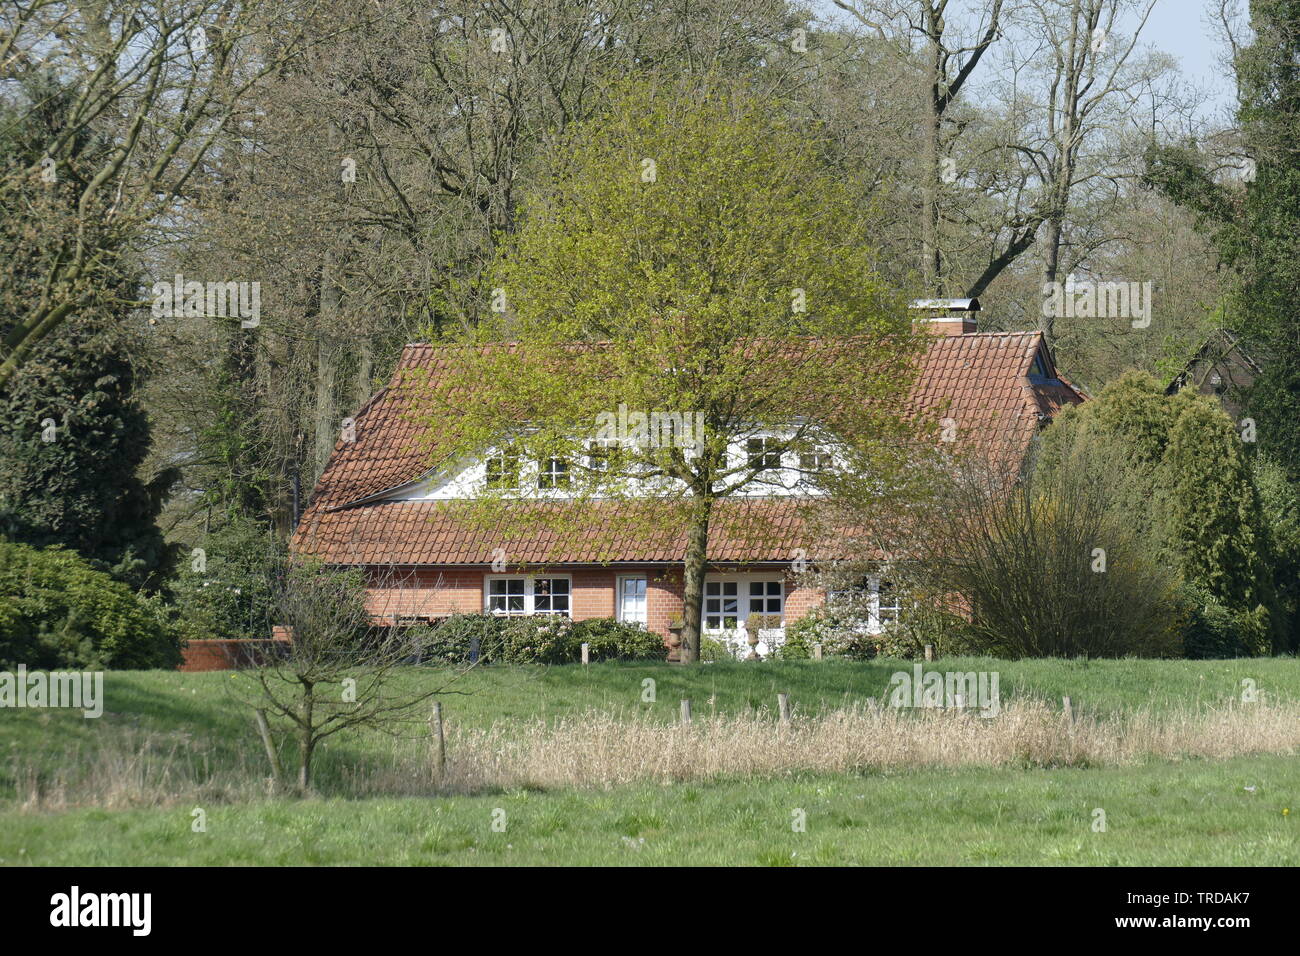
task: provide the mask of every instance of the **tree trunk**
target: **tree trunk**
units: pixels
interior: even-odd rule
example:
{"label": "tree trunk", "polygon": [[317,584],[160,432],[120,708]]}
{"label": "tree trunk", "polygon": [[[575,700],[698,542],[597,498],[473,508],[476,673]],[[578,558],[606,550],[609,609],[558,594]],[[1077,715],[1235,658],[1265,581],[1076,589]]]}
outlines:
{"label": "tree trunk", "polygon": [[311,768],[315,743],[311,729],[300,730],[300,751],[301,757],[298,782],[298,788],[304,794],[309,791],[311,782]]}
{"label": "tree trunk", "polygon": [[[1046,295],[1049,288],[1058,281],[1059,255],[1062,231],[1062,221],[1054,217],[1046,220],[1044,239],[1042,243],[1044,265],[1043,272],[1044,294]],[[1054,344],[1054,316],[1048,308],[1040,309],[1039,327],[1043,334],[1045,344],[1050,351]]]}
{"label": "tree trunk", "polygon": [[712,503],[706,500],[692,519],[688,532],[688,538],[684,564],[683,622],[679,655],[680,663],[693,663],[699,660],[704,582],[707,558],[707,545]]}
{"label": "tree trunk", "polygon": [[314,691],[312,685],[304,681],[304,695],[300,705],[298,727],[300,754],[298,785],[300,792],[305,793],[309,790],[311,783],[311,769],[316,739],[314,731]]}
{"label": "tree trunk", "polygon": [[924,164],[922,192],[921,253],[922,280],[925,294],[935,296],[943,294],[941,253],[939,247],[939,199],[942,175],[940,149],[942,114],[940,78],[939,48],[936,42],[932,49],[931,75],[927,93],[928,98],[924,150]]}
{"label": "tree trunk", "polygon": [[374,361],[374,355],[372,346],[369,340],[363,335],[358,342],[358,364],[355,388],[355,396],[354,409],[359,410],[369,398],[373,391]]}
{"label": "tree trunk", "polygon": [[317,367],[314,416],[315,448],[315,470],[313,482],[325,468],[337,440],[337,414],[336,401],[337,355],[331,342],[323,337],[317,344]]}

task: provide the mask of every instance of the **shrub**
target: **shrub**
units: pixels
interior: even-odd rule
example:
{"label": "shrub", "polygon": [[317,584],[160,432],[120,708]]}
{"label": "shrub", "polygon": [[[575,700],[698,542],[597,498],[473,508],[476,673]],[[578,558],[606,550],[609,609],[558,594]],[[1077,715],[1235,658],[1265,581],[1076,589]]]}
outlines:
{"label": "shrub", "polygon": [[422,631],[422,660],[435,664],[460,664],[469,660],[474,641],[478,639],[479,659],[486,663],[501,659],[505,640],[505,629],[510,619],[482,613],[466,613],[453,615]]}
{"label": "shrub", "polygon": [[474,639],[478,639],[480,661],[487,663],[525,664],[530,663],[555,664],[580,661],[582,643],[588,643],[590,660],[662,660],[667,654],[662,637],[638,626],[607,618],[578,621],[541,615],[529,617],[509,617],[475,613],[454,615],[427,629],[423,642],[423,660],[432,663],[462,663],[468,660]]}
{"label": "shrub", "polygon": [[1187,600],[1188,614],[1183,634],[1184,653],[1186,657],[1194,659],[1214,659],[1256,656],[1270,652],[1270,629],[1268,612],[1262,605],[1248,612],[1231,607],[1217,600],[1205,589],[1192,586],[1184,589]]}
{"label": "shrub", "polygon": [[855,657],[859,654],[870,657],[870,650],[862,645],[863,631],[862,618],[858,615],[836,607],[823,605],[814,608],[802,617],[786,626],[785,639],[778,652],[783,659],[807,659],[811,657],[816,643],[822,645],[824,655]]}
{"label": "shrub", "polygon": [[573,637],[573,622],[567,618],[538,615],[534,616],[508,618],[504,629],[501,662],[511,664],[553,664],[572,663],[580,658],[580,642]]}
{"label": "shrub", "polygon": [[180,625],[187,639],[217,638],[234,639],[267,637],[274,621],[275,583],[286,568],[287,555],[283,542],[272,532],[248,520],[236,520],[205,536],[202,542],[203,561],[194,554],[186,558],[174,583]]}
{"label": "shrub", "polygon": [[611,618],[596,618],[577,622],[573,626],[573,635],[579,646],[584,642],[590,645],[589,651],[592,660],[662,660],[666,658],[667,648],[662,636],[635,624],[631,624]]}
{"label": "shrub", "polygon": [[120,669],[171,668],[181,663],[179,634],[167,622],[160,603],[140,597],[126,585],[95,569],[73,552],[59,547],[40,549],[0,539],[0,629],[0,665],[11,667],[21,663],[33,668]]}

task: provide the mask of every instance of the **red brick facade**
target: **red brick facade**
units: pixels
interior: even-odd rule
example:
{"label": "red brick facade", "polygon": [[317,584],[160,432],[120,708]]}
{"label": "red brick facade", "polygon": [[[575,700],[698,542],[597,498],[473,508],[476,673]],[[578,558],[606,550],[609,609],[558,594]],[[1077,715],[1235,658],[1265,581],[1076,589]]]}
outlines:
{"label": "red brick facade", "polygon": [[[231,640],[227,639],[189,640],[182,650],[183,661],[177,669],[184,672],[198,672],[237,669],[254,662],[274,645],[273,641],[258,639]],[[277,636],[276,640],[284,639]]]}
{"label": "red brick facade", "polygon": [[[458,613],[479,613],[485,611],[485,588],[492,569],[481,567],[424,567],[400,570],[372,568],[368,597],[370,610],[377,620],[391,623],[401,617],[435,619]],[[616,616],[617,578],[628,575],[644,575],[647,579],[647,627],[667,638],[671,624],[683,614],[682,568],[657,565],[621,565],[615,566],[558,566],[547,569],[507,570],[506,574],[549,574],[571,578],[571,617],[576,620]],[[785,576],[785,620],[788,625],[825,600],[822,591],[797,586],[787,568],[777,567],[720,567],[709,572],[723,575],[735,572]]]}

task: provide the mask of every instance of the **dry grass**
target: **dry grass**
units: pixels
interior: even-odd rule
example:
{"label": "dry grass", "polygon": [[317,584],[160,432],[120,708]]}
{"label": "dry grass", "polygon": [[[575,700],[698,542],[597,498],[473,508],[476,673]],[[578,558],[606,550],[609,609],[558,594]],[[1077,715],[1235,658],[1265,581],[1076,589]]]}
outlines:
{"label": "dry grass", "polygon": [[[690,725],[667,725],[641,717],[592,712],[552,722],[502,722],[485,729],[449,727],[447,773],[435,781],[428,750],[423,741],[395,740],[371,748],[354,764],[342,759],[321,790],[350,797],[471,793],[518,786],[600,788],[643,782],[676,782],[724,776],[772,776],[801,771],[827,772],[977,767],[1125,766],[1152,759],[1221,758],[1255,754],[1300,753],[1300,703],[1260,703],[1197,711],[1142,711],[1107,717],[1082,716],[1071,726],[1059,711],[1038,702],[1024,701],[1005,706],[995,719],[951,710],[902,710],[852,706],[816,716],[796,716],[787,725],[759,715],[698,718]],[[45,771],[16,759],[11,768],[17,787],[17,806],[29,812],[84,806],[114,808],[255,800],[270,794],[263,754],[250,748],[236,763],[215,764],[206,750],[186,735],[162,735],[125,731],[111,736],[112,745],[44,760]]]}
{"label": "dry grass", "polygon": [[785,726],[760,717],[738,716],[696,721],[689,725],[667,726],[643,720],[620,720],[596,713],[562,720],[553,725],[501,726],[456,735],[452,747],[458,784],[606,787],[648,780],[670,782],[722,776],[771,775],[797,771],[842,772],[861,770],[1020,766],[1033,767],[1129,765],[1146,759],[1221,758],[1252,754],[1290,754],[1300,751],[1300,706],[1255,704],[1201,712],[1139,712],[1121,717],[1083,718],[1069,726],[1060,712],[1033,701],[1007,706],[996,719],[952,710],[907,710],[850,707],[821,716],[794,719]]}

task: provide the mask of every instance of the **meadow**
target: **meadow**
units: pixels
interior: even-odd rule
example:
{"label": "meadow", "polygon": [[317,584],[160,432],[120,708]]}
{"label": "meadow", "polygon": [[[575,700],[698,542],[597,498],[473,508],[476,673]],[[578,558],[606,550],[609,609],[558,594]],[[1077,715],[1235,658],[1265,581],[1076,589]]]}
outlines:
{"label": "meadow", "polygon": [[[1214,661],[999,661],[972,657],[934,662],[938,670],[998,671],[1004,715],[996,720],[871,708],[906,661],[721,663],[688,668],[649,664],[483,668],[458,677],[414,667],[399,675],[409,686],[440,686],[448,734],[448,772],[434,774],[422,726],[395,737],[365,732],[331,741],[321,755],[313,795],[302,799],[274,796],[248,708],[230,694],[230,673],[117,672],[106,675],[105,714],[94,721],[66,711],[0,711],[0,864],[184,863],[715,864],[887,863],[1289,864],[1300,854],[1293,813],[1300,810],[1300,663],[1289,659]],[[777,693],[789,693],[794,712],[789,725],[777,720]],[[681,698],[693,700],[691,727],[677,727]],[[1060,714],[1064,695],[1072,697],[1074,722]],[[202,809],[206,831],[192,829],[195,808]]]}

